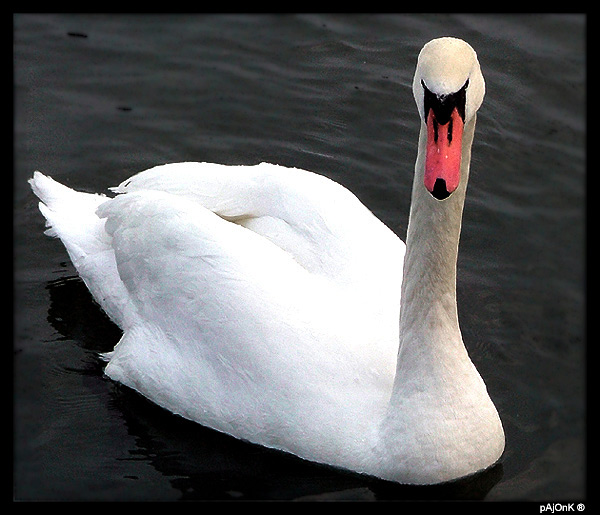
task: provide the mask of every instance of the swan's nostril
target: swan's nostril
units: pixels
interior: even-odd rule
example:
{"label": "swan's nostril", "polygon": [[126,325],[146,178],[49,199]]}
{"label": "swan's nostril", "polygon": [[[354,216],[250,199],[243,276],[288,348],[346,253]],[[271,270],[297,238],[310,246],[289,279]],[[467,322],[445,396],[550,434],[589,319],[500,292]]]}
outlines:
{"label": "swan's nostril", "polygon": [[450,196],[450,193],[447,189],[445,180],[441,178],[437,178],[434,185],[433,190],[430,192],[432,196],[438,200],[443,200]]}

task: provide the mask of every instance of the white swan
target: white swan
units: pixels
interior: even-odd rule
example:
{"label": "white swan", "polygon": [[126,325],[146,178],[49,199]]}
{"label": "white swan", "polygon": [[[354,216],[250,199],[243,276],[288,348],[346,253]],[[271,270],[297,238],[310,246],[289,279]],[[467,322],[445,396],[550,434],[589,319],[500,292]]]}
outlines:
{"label": "white swan", "polygon": [[484,95],[484,82],[475,52],[466,42],[452,38],[439,38],[425,45],[419,56],[413,87],[421,124],[405,257],[404,244],[345,188],[319,175],[273,165],[227,166],[203,163],[168,164],[141,172],[115,188],[116,198],[76,192],[37,172],[30,181],[48,225],[48,234],[59,237],[93,296],[125,333],[109,357],[106,374],[175,413],[236,437],[298,455],[306,459],[398,482],[424,484],[441,482],[472,474],[497,462],[504,449],[504,433],[497,411],[462,342],[456,307],[456,269],[458,245],[476,115]]}

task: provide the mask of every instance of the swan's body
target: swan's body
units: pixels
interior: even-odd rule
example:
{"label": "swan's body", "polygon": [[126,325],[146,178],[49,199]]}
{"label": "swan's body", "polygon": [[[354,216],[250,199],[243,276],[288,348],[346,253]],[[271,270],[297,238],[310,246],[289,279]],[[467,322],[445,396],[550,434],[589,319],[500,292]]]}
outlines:
{"label": "swan's body", "polygon": [[[456,309],[456,261],[476,112],[483,98],[483,82],[474,50],[460,40],[441,38],[426,45],[420,55],[413,87],[422,121],[406,250],[404,244],[345,188],[319,175],[269,164],[235,167],[202,163],[181,163],[156,167],[136,175],[115,188],[116,198],[75,192],[36,172],[31,182],[52,235],[60,237],[93,296],[124,332],[106,367],[106,375],[137,390],[168,410],[231,435],[316,461],[404,483],[432,483],[446,481],[482,470],[498,460],[505,446],[502,425],[485,386],[467,354],[461,338]],[[428,156],[445,152],[449,148],[445,163]],[[454,129],[454,137],[441,137]]]}

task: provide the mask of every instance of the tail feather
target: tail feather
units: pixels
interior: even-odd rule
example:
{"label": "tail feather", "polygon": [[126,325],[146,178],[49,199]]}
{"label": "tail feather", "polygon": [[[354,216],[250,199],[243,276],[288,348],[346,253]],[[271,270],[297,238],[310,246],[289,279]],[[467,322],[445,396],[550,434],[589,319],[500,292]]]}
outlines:
{"label": "tail feather", "polygon": [[32,178],[28,181],[35,195],[40,199],[39,208],[46,221],[47,228],[45,232],[48,236],[59,237],[65,245],[76,267],[78,267],[78,262],[87,255],[102,250],[106,249],[107,242],[102,223],[95,213],[98,206],[108,199],[104,195],[78,192],[36,171]]}
{"label": "tail feather", "polygon": [[33,192],[41,201],[38,205],[40,210],[46,221],[46,229],[45,234],[52,237],[58,237],[53,221],[53,212],[61,198],[69,197],[72,190],[35,170],[33,177],[28,180]]}
{"label": "tail feather", "polygon": [[113,320],[122,328],[129,303],[128,296],[118,274],[110,237],[104,229],[105,222],[96,215],[97,207],[109,199],[105,196],[96,194],[77,192],[36,171],[28,182],[36,196],[40,199],[39,208],[46,221],[46,235],[60,238],[79,274],[96,300]]}
{"label": "tail feather", "polygon": [[28,181],[35,195],[50,209],[54,209],[59,202],[64,199],[68,200],[73,198],[76,192],[61,184],[49,177],[44,175],[40,171],[35,171],[33,177]]}
{"label": "tail feather", "polygon": [[59,236],[54,227],[54,224],[52,223],[53,213],[49,207],[45,204],[43,202],[39,202],[38,207],[40,211],[44,217],[46,221],[46,225],[47,229],[44,232],[45,235],[52,237],[59,237]]}

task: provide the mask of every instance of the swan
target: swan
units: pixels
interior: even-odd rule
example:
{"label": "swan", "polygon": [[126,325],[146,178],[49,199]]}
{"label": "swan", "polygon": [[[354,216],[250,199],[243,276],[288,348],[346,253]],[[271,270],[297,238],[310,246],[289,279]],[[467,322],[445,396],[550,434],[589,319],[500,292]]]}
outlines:
{"label": "swan", "polygon": [[488,468],[499,460],[506,444],[501,420],[483,381],[469,357],[460,333],[456,300],[457,254],[477,111],[483,101],[485,86],[475,50],[463,40],[445,37],[432,40],[419,53],[412,89],[421,121],[406,245],[349,191],[332,180],[311,172],[269,164],[237,166],[190,162],[161,165],[139,173],[112,189],[115,197],[75,191],[36,171],[29,181],[46,221],[47,234],[61,239],[73,263],[96,301],[124,333],[107,359],[105,375],[137,391],[173,413],[235,437],[317,462],[404,484],[431,484],[454,480]]}

